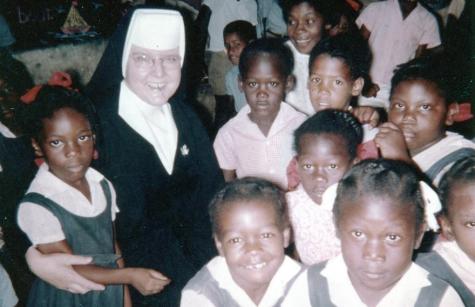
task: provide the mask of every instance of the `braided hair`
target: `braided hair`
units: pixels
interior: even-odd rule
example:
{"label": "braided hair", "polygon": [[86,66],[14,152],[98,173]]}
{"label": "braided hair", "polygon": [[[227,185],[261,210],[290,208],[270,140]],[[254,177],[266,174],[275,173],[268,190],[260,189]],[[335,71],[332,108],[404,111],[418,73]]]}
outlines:
{"label": "braided hair", "polygon": [[357,151],[357,146],[362,142],[363,136],[363,130],[361,125],[354,115],[346,111],[334,109],[326,109],[316,113],[305,121],[299,127],[294,133],[294,149],[299,155],[301,152],[301,146],[300,142],[303,135],[308,134],[334,134],[340,136],[345,141],[347,150],[350,158],[352,160],[356,157]]}

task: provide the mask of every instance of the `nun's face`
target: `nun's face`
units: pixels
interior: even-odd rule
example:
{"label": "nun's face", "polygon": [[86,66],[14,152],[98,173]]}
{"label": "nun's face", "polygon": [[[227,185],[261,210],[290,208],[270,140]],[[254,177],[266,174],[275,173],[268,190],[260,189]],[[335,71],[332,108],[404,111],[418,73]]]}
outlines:
{"label": "nun's face", "polygon": [[162,105],[168,102],[170,98],[174,95],[179,85],[181,76],[181,59],[178,48],[169,50],[157,50],[139,47],[132,45],[127,63],[125,80],[129,88],[140,98],[148,104],[156,106]]}

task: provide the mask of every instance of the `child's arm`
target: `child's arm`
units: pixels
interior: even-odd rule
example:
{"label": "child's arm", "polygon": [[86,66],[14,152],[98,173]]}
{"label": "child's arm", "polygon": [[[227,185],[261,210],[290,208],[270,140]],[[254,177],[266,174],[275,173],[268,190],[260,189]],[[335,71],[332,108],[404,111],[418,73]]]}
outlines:
{"label": "child's arm", "polygon": [[35,248],[31,246],[27,251],[25,257],[31,271],[37,276],[57,288],[74,293],[84,294],[92,290],[97,291],[104,290],[104,286],[93,282],[84,278],[75,271],[72,266],[75,265],[85,265],[91,263],[92,259],[91,257],[86,257],[61,253],[57,254],[44,255]]}
{"label": "child's arm", "polygon": [[[170,281],[170,280],[157,271],[149,269],[139,268],[120,268],[116,269],[106,268],[94,265],[83,265],[79,266],[74,266],[74,268],[79,274],[88,279],[97,283],[108,285],[109,284],[129,284],[133,286],[143,295],[148,295],[160,292]],[[44,254],[57,253],[62,253],[73,254],[71,249],[65,240],[46,244],[40,244],[36,247]]]}

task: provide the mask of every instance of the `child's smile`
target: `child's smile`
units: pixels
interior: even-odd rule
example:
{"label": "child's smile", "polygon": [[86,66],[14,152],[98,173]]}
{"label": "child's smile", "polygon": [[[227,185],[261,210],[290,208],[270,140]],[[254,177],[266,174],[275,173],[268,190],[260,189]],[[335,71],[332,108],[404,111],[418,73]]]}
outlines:
{"label": "child's smile", "polygon": [[225,257],[232,277],[237,284],[241,287],[252,297],[254,293],[264,293],[269,283],[280,266],[284,259],[284,248],[288,245],[289,229],[282,229],[278,222],[274,208],[264,200],[252,200],[234,204],[228,207],[219,215],[219,232],[215,238],[216,244],[220,254]]}

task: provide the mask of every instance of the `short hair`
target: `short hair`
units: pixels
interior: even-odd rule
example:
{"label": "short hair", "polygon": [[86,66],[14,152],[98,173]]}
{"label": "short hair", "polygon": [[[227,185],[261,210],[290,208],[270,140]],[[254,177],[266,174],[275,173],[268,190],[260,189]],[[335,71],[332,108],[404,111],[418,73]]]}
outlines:
{"label": "short hair", "polygon": [[292,52],[281,40],[274,38],[261,38],[251,42],[245,47],[241,54],[239,62],[239,72],[242,78],[245,78],[250,68],[251,63],[256,57],[266,56],[270,57],[277,62],[276,68],[280,73],[280,74],[286,78],[292,74],[294,64],[294,60]]}
{"label": "short hair", "polygon": [[355,80],[361,77],[366,80],[368,80],[372,56],[368,42],[358,35],[344,34],[340,34],[335,36],[326,38],[317,43],[310,53],[309,66],[309,71],[310,71],[315,60],[321,55],[327,55],[331,57],[340,59],[348,68],[352,79]]}
{"label": "short hair", "polygon": [[321,0],[285,0],[282,2],[283,16],[284,20],[287,24],[289,21],[290,13],[293,8],[303,3],[307,3],[310,6],[319,14],[325,19],[326,15],[327,15],[327,11],[325,2]]}
{"label": "short hair", "polygon": [[225,187],[218,192],[211,201],[209,207],[209,212],[213,233],[216,234],[220,231],[219,219],[222,212],[230,207],[235,205],[239,202],[243,202],[255,200],[264,200],[271,205],[275,213],[278,224],[282,229],[288,226],[286,207],[286,200],[284,194],[275,184],[263,179],[252,177],[243,177],[245,178],[235,180],[226,184]]}
{"label": "short hair", "polygon": [[399,84],[405,81],[414,81],[423,80],[432,84],[437,91],[437,94],[444,99],[446,103],[451,102],[453,93],[450,92],[449,80],[452,75],[448,69],[451,64],[446,62],[446,57],[439,55],[431,56],[419,57],[402,64],[397,67],[391,80],[391,84],[390,97],[392,97],[394,91]]}
{"label": "short hair", "polygon": [[294,149],[299,155],[301,152],[300,141],[303,135],[308,134],[323,134],[325,133],[338,135],[345,141],[347,150],[350,158],[353,160],[356,156],[357,152],[357,146],[362,142],[363,136],[363,129],[357,118],[347,111],[332,109],[326,109],[318,112],[303,122],[294,132]]}
{"label": "short hair", "polygon": [[44,127],[43,122],[44,119],[51,119],[58,110],[65,108],[70,108],[85,116],[91,125],[91,129],[95,132],[97,131],[97,122],[95,110],[91,102],[87,98],[76,91],[59,86],[44,85],[40,90],[32,103],[27,105],[22,105],[20,115],[23,125],[25,133],[34,139],[39,140]]}
{"label": "short hair", "polygon": [[364,196],[370,195],[394,200],[393,203],[401,207],[406,207],[412,211],[414,215],[417,231],[424,222],[424,209],[425,205],[422,196],[419,183],[422,177],[413,166],[403,161],[383,159],[369,159],[356,164],[343,178],[338,185],[337,194],[333,209],[334,216],[337,228],[343,206],[351,206],[359,199]]}
{"label": "short hair", "polygon": [[3,79],[15,92],[21,96],[29,89],[33,87],[33,81],[31,76],[26,67],[23,63],[11,56],[7,54],[0,54],[0,79]]}
{"label": "short hair", "polygon": [[241,40],[247,44],[257,38],[256,34],[256,30],[254,26],[249,22],[244,20],[237,20],[227,24],[223,30],[223,37],[224,37],[231,34],[236,34]]}
{"label": "short hair", "polygon": [[475,155],[473,155],[468,157],[461,159],[454,163],[451,167],[443,176],[439,184],[439,195],[441,200],[442,206],[442,214],[447,215],[450,204],[450,199],[452,195],[452,190],[457,184],[475,183]]}
{"label": "short hair", "polygon": [[344,16],[348,19],[349,27],[350,32],[354,32],[351,30],[357,30],[356,23],[355,25],[355,20],[358,14],[354,11],[346,1],[336,0],[326,1],[326,11],[325,22],[332,27],[337,26],[340,22],[342,16]]}

